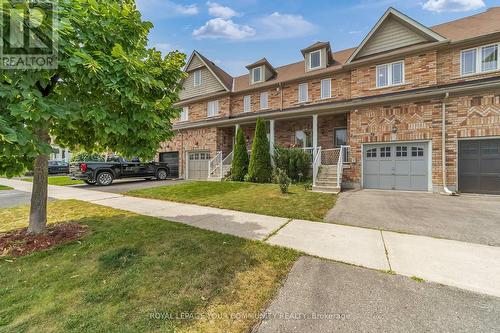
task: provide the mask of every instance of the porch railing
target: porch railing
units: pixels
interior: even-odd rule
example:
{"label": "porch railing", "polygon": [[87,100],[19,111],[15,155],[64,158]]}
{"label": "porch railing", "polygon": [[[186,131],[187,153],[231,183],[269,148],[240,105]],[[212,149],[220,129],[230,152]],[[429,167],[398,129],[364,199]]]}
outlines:
{"label": "porch railing", "polygon": [[208,177],[211,178],[222,178],[222,151],[217,151],[215,157],[209,161],[208,168]]}
{"label": "porch railing", "polygon": [[316,186],[316,182],[319,171],[319,167],[321,166],[322,156],[322,151],[321,147],[317,147],[315,153],[313,149],[313,157],[314,155],[313,164],[313,186]]}
{"label": "porch railing", "polygon": [[233,150],[223,159],[223,151],[217,151],[215,157],[209,161],[208,170],[208,177],[211,178],[221,179],[230,171],[234,154]]}

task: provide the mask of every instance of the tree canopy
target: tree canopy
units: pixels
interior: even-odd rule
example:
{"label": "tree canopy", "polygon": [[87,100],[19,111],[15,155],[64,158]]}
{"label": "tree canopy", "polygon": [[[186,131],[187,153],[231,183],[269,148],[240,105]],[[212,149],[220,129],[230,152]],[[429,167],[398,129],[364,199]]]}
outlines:
{"label": "tree canopy", "polygon": [[[88,151],[103,151],[108,148],[126,156],[152,157],[156,153],[159,143],[172,137],[171,120],[178,116],[178,111],[171,107],[176,100],[183,74],[182,69],[186,56],[179,52],[172,52],[163,57],[159,51],[147,47],[149,30],[153,27],[151,23],[142,21],[140,13],[132,0],[73,0],[69,1],[55,1],[60,24],[56,27],[59,35],[57,46],[58,64],[56,69],[0,70],[0,173],[12,176],[31,166],[35,157],[41,154],[48,154],[52,151],[45,135],[46,130],[61,146],[72,147],[78,146]],[[40,27],[49,34],[54,25]]]}
{"label": "tree canopy", "polygon": [[[46,221],[47,182],[47,160],[51,150],[50,143],[53,138],[58,145],[71,148],[78,147],[89,152],[111,150],[126,157],[135,156],[148,159],[154,156],[161,142],[168,140],[173,136],[172,121],[180,112],[173,107],[181,87],[185,55],[175,51],[168,53],[164,58],[158,50],[148,48],[148,34],[153,25],[142,20],[133,0],[53,0],[54,7],[45,5],[43,14],[31,9],[29,0],[24,2],[0,0],[2,14],[13,20],[11,4],[24,11],[29,19],[20,21],[25,33],[35,24],[39,37],[56,36],[53,45],[57,52],[57,66],[52,69],[0,69],[0,173],[9,176],[17,175],[27,168],[34,166],[34,175],[29,232],[44,232]],[[44,19],[52,17],[56,12],[58,20]],[[29,52],[29,42],[23,51]]]}

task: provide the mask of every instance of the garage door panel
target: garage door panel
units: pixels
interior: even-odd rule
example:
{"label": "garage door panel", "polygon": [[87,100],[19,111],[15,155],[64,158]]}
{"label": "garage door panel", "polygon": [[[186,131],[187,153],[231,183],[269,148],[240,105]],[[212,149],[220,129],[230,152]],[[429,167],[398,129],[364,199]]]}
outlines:
{"label": "garage door panel", "polygon": [[381,160],[380,163],[380,174],[383,175],[393,175],[395,166],[394,165],[394,161],[392,160]]}
{"label": "garage door panel", "polygon": [[500,180],[499,176],[495,175],[482,175],[480,179],[480,187],[479,185],[480,190],[485,192],[489,192],[491,193],[499,190],[500,186]]}
{"label": "garage door panel", "polygon": [[394,189],[394,185],[395,181],[394,179],[394,175],[380,175],[380,183],[379,188],[382,189]]}
{"label": "garage door panel", "polygon": [[398,176],[408,176],[410,173],[410,161],[406,160],[396,160],[395,163],[395,175]]}
{"label": "garage door panel", "polygon": [[208,179],[208,164],[209,152],[189,152],[188,173],[188,179]]}
{"label": "garage door panel", "polygon": [[[423,143],[413,143],[401,143],[377,145],[367,145],[364,150],[363,163],[363,187],[368,188],[391,189],[402,190],[419,190],[426,191],[428,188],[428,176],[429,174],[427,144]],[[378,175],[374,166],[378,162],[379,166]],[[389,151],[390,156],[387,155]]]}
{"label": "garage door panel", "polygon": [[492,194],[500,194],[500,139],[479,139],[477,140],[465,140],[459,142],[458,183],[460,191],[465,192]]}
{"label": "garage door panel", "polygon": [[396,175],[395,178],[397,186],[397,189],[402,190],[411,190],[411,177],[406,175],[404,176],[400,175]]}

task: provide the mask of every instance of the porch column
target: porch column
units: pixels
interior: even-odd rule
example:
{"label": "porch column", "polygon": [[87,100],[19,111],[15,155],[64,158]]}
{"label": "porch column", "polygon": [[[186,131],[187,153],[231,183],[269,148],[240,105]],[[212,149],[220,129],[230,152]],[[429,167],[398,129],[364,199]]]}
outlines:
{"label": "porch column", "polygon": [[234,151],[234,147],[236,144],[237,133],[239,129],[239,124],[237,124],[236,123],[235,128],[233,139],[233,149]]}
{"label": "porch column", "polygon": [[318,144],[318,115],[316,114],[315,113],[312,117],[313,122],[312,127],[312,135],[313,155],[313,160],[315,157],[316,151]]}
{"label": "porch column", "polygon": [[270,152],[271,158],[274,154],[275,134],[275,120],[273,119],[271,119],[269,123],[269,124],[270,133],[269,138]]}

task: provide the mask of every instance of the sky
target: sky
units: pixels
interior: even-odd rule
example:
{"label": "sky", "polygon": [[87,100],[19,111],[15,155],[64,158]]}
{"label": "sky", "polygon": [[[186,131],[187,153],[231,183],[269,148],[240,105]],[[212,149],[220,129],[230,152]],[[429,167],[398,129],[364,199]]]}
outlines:
{"label": "sky", "polygon": [[204,1],[194,0],[135,0],[143,18],[155,24],[149,36],[149,44],[165,53],[175,49],[185,53],[189,56],[193,50],[197,50],[233,76],[241,75],[247,72],[245,66],[265,57],[276,67],[303,60],[300,50],[318,41],[329,41],[333,52],[356,46],[361,42],[385,11],[391,6],[427,26],[431,26],[485,11],[489,7],[500,6],[500,0],[357,0],[353,1],[339,0],[241,0],[234,1],[220,0]]}

